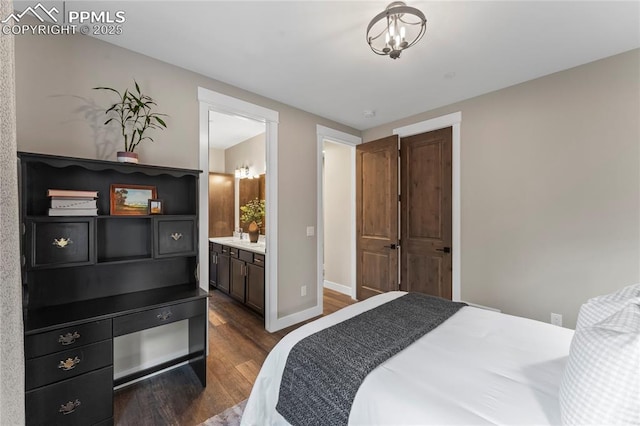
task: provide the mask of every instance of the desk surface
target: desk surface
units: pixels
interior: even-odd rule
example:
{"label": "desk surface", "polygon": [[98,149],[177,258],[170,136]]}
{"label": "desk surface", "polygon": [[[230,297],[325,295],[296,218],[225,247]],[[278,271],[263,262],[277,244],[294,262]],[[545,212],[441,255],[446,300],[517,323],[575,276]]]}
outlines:
{"label": "desk surface", "polygon": [[151,308],[158,307],[195,300],[208,297],[208,293],[199,288],[194,288],[195,283],[157,289],[77,302],[26,311],[25,320],[25,335],[34,334],[74,325],[84,322],[105,319],[146,310]]}

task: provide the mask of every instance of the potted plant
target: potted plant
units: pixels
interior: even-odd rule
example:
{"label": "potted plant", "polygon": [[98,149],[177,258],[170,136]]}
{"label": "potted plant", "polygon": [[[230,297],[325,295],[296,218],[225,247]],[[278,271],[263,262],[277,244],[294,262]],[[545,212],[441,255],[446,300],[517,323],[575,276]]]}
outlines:
{"label": "potted plant", "polygon": [[241,221],[243,222],[250,223],[248,231],[250,242],[255,243],[258,241],[260,227],[265,214],[265,200],[260,200],[255,198],[243,206],[240,207],[241,213]]}
{"label": "potted plant", "polygon": [[104,113],[110,117],[104,124],[106,125],[115,120],[120,126],[122,136],[124,140],[124,151],[117,151],[117,161],[124,162],[138,163],[138,154],[134,152],[136,148],[143,140],[154,140],[146,134],[149,129],[160,129],[168,127],[162,118],[165,114],[153,112],[153,108],[157,105],[151,97],[142,93],[137,82],[134,79],[135,91],[127,89],[122,93],[115,89],[108,87],[95,87],[94,90],[105,90],[113,92],[118,95],[118,101],[109,107]]}

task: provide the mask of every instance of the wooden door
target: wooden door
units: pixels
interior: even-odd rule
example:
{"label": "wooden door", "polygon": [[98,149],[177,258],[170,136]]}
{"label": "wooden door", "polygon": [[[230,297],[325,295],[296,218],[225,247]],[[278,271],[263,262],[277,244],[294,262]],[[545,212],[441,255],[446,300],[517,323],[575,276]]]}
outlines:
{"label": "wooden door", "polygon": [[214,173],[209,173],[209,238],[231,236],[233,235],[235,207],[234,190],[235,181],[234,175],[230,174]]}
{"label": "wooden door", "polygon": [[356,149],[356,237],[357,299],[362,300],[377,294],[398,289],[398,199],[398,137],[394,135],[375,141],[359,145]]}
{"label": "wooden door", "polygon": [[452,260],[451,256],[452,236],[452,128],[446,128],[401,139],[401,290],[419,292],[450,299],[452,298]]}

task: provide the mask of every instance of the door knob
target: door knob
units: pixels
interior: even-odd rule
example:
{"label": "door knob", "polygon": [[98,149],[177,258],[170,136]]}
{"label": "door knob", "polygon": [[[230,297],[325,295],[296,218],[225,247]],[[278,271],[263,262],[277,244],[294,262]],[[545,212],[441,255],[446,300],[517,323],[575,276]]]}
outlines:
{"label": "door knob", "polygon": [[395,244],[392,244],[384,246],[386,248],[393,249],[397,249],[399,246]]}
{"label": "door knob", "polygon": [[434,250],[442,252],[446,253],[450,253],[451,252],[451,248],[449,247],[445,247],[441,249],[436,249]]}

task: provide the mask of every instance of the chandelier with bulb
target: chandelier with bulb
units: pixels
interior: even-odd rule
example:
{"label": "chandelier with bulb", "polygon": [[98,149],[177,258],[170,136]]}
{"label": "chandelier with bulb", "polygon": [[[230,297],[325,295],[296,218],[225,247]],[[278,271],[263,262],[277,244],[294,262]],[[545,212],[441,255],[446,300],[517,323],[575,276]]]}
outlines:
{"label": "chandelier with bulb", "polygon": [[368,25],[366,35],[367,41],[373,52],[379,55],[387,55],[393,59],[399,58],[401,53],[418,42],[423,36],[426,31],[426,19],[423,13],[418,9],[408,6],[404,2],[396,1],[389,4],[385,10],[374,17]]}

